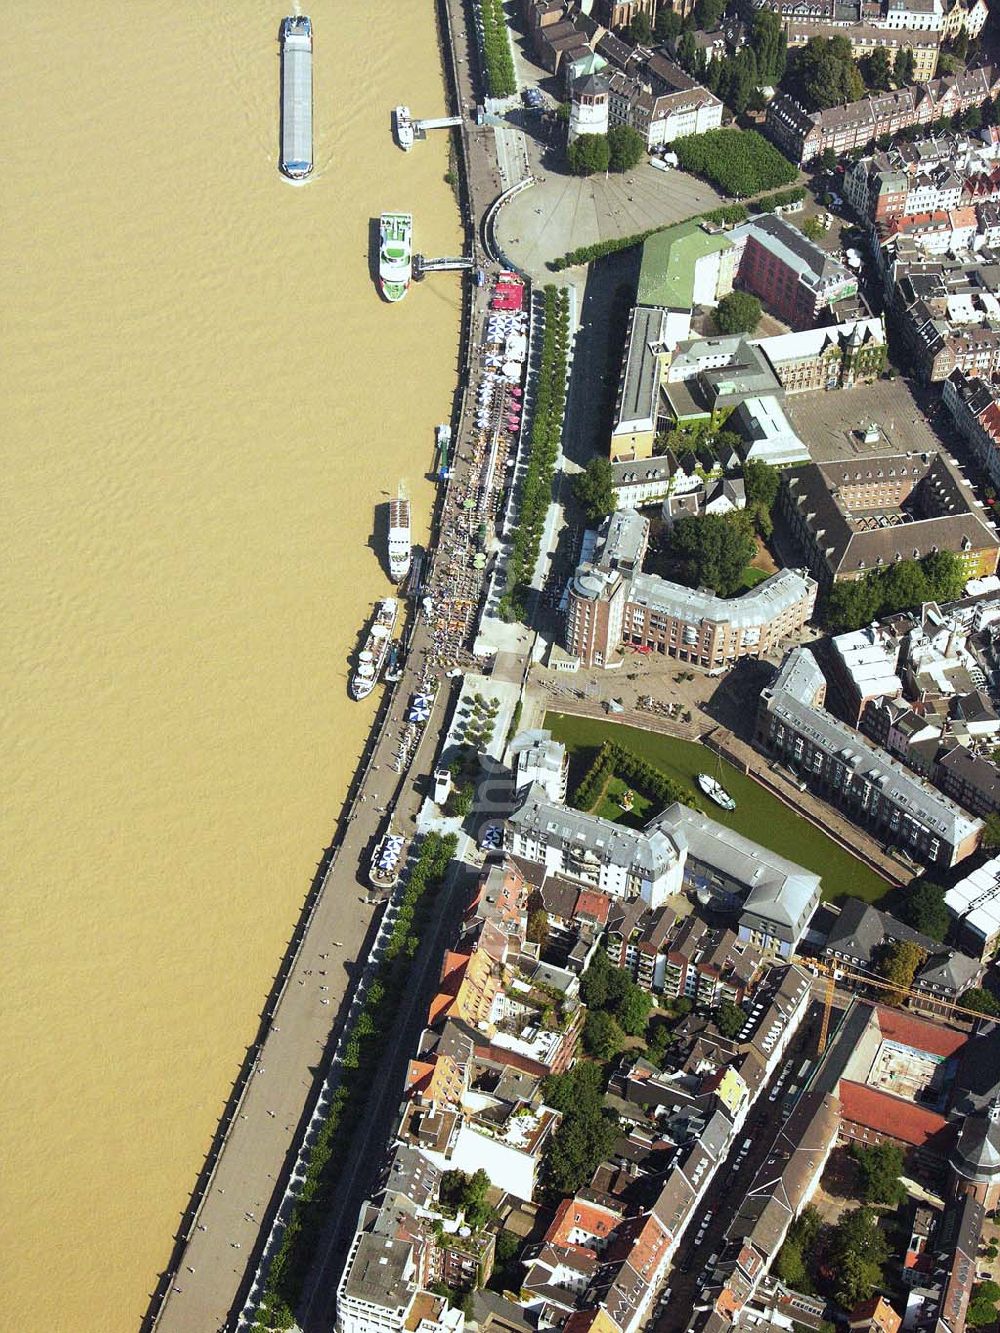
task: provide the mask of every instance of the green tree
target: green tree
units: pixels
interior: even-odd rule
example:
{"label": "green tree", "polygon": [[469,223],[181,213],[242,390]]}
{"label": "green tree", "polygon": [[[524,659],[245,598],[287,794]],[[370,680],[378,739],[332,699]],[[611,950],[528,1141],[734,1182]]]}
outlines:
{"label": "green tree", "polygon": [[611,462],[605,457],[599,456],[590,460],[584,472],[578,475],[574,482],[573,489],[575,497],[591,523],[598,523],[616,510],[617,502],[613,481],[614,474]]}
{"label": "green tree", "polygon": [[830,173],[835,171],[838,164],[838,157],[836,151],[832,148],[825,148],[816,160],[816,165],[819,170],[823,172]]}
{"label": "green tree", "polygon": [[982,839],[982,846],[990,851],[1000,847],[1000,814],[993,812],[986,815],[983,820],[984,828]]}
{"label": "green tree", "polygon": [[915,71],[915,59],[912,49],[902,48],[896,54],[893,67],[893,76],[897,87],[913,84]]}
{"label": "green tree", "polygon": [[953,551],[941,550],[928,555],[920,562],[925,576],[930,597],[939,602],[955,600],[962,596],[966,579],[966,575],[961,558]]}
{"label": "green tree", "polygon": [[929,591],[926,575],[922,567],[917,561],[903,560],[891,566],[881,577],[881,588],[883,605],[898,609],[916,607],[928,599]]}
{"label": "green tree", "polygon": [[698,50],[693,34],[689,29],[682,32],[678,43],[676,53],[678,62],[685,71],[692,73],[695,66]]}
{"label": "green tree", "polygon": [[669,43],[679,36],[683,28],[683,19],[679,14],[668,8],[661,8],[657,14],[654,30],[656,38],[660,41]]}
{"label": "green tree", "polygon": [[829,1250],[830,1267],[835,1273],[837,1282],[836,1299],[848,1308],[869,1297],[882,1279],[882,1266],[888,1255],[888,1247],[884,1237],[878,1227],[876,1215],[866,1206],[845,1212],[831,1232]]}
{"label": "green tree", "polygon": [[880,593],[877,585],[867,578],[845,581],[834,584],[827,595],[824,614],[830,628],[837,631],[855,630],[874,619],[879,609]]}
{"label": "green tree", "polygon": [[631,1036],[642,1036],[645,1032],[648,1024],[652,1001],[648,993],[633,982],[616,1009],[617,1020],[626,1033]]}
{"label": "green tree", "polygon": [[939,885],[926,879],[908,889],[898,908],[900,918],[918,931],[942,942],[947,934],[950,917],[944,901],[945,890]]}
{"label": "green tree", "polygon": [[552,1198],[570,1196],[589,1181],[595,1169],[611,1150],[618,1132],[618,1117],[603,1105],[604,1085],[602,1068],[598,1065],[583,1061],[565,1074],[547,1076],[543,1082],[543,1094],[546,1104],[561,1112],[564,1118],[547,1146],[544,1164],[544,1185]]}
{"label": "green tree", "polygon": [[635,15],[630,24],[628,30],[630,40],[637,45],[647,45],[651,42],[653,35],[653,27],[647,15],[640,12]]}
{"label": "green tree", "polygon": [[598,950],[581,979],[580,988],[580,997],[589,1009],[605,1009],[608,1003],[608,980],[613,968],[604,950]]}
{"label": "green tree", "polygon": [[787,57],[787,42],[783,23],[779,15],[769,9],[760,9],[754,15],[750,41],[757,58],[757,67],[760,80],[765,83],[775,85],[780,82],[785,72]]}
{"label": "green tree", "polygon": [[526,939],[530,942],[544,948],[548,941],[549,929],[548,916],[544,908],[537,908],[529,913],[526,930]]}
{"label": "green tree", "polygon": [[647,1057],[654,1063],[662,1066],[667,1052],[677,1043],[677,1038],[667,1021],[659,1020],[650,1023],[647,1034]]}
{"label": "green tree", "polygon": [[622,124],[615,126],[609,130],[607,138],[609,151],[609,164],[612,171],[622,173],[635,167],[644,157],[646,149],[645,141],[638,131],[630,126]]}
{"label": "green tree", "polygon": [[951,52],[959,61],[966,62],[969,52],[969,41],[968,34],[963,30],[956,36],[951,48]]}
{"label": "green tree", "polygon": [[905,1200],[906,1192],[900,1180],[904,1164],[904,1154],[899,1146],[891,1143],[869,1146],[864,1146],[854,1143],[850,1151],[858,1166],[862,1199],[867,1203],[897,1206]]}
{"label": "green tree", "polygon": [[573,174],[585,176],[608,171],[610,162],[610,154],[607,136],[594,134],[584,134],[575,139],[569,146],[567,155],[570,168]]}
{"label": "green tree", "polygon": [[795,53],[792,77],[799,98],[809,110],[819,110],[860,99],[864,93],[864,84],[853,58],[850,42],[846,37],[837,36],[831,38],[813,37]]}
{"label": "green tree", "polygon": [[687,577],[692,586],[709,587],[722,596],[733,596],[741,585],[744,568],[754,556],[756,548],[749,517],[744,513],[739,512],[727,515],[684,516],[676,522],[671,534],[671,547],[674,553],[685,561]]}
{"label": "green tree", "polygon": [[736,1037],[746,1021],[746,1015],[740,1007],[727,998],[723,998],[715,1013],[715,1022],[721,1034],[725,1037],[731,1039]]}
{"label": "green tree", "polygon": [[726,0],[697,0],[694,11],[694,18],[697,29],[703,31],[711,31],[717,28],[726,8]]}
{"label": "green tree", "polygon": [[774,1271],[779,1280],[795,1290],[808,1294],[813,1290],[801,1246],[786,1238],[775,1260]]}
{"label": "green tree", "polygon": [[863,79],[870,90],[889,90],[891,86],[892,66],[888,52],[885,47],[876,47],[870,54],[864,57],[860,64]]}
{"label": "green tree", "polygon": [[582,1037],[584,1048],[588,1055],[603,1060],[609,1060],[621,1051],[625,1043],[624,1033],[616,1020],[604,1010],[590,1010],[587,1014]]}
{"label": "green tree", "polygon": [[713,319],[720,332],[724,334],[733,334],[743,332],[752,333],[756,328],[762,313],[761,304],[758,298],[749,293],[738,291],[733,291],[722,298],[713,314]]}
{"label": "green tree", "polygon": [[[797,179],[798,169],[756,131],[728,127],[680,137],[671,143],[682,169],[705,178],[723,192],[736,198],[743,198],[793,183]],[[678,47],[679,52],[690,34],[685,32]]]}
{"label": "green tree", "polygon": [[[878,973],[889,983],[904,990],[911,988],[916,973],[927,957],[926,951],[911,941],[900,941],[889,945],[882,951],[882,955],[878,963]],[[906,997],[898,991],[892,990],[883,992],[883,1003],[890,1005],[901,1005]]]}
{"label": "green tree", "polygon": [[815,242],[820,240],[824,236],[826,229],[819,217],[814,216],[810,216],[803,220],[800,226],[803,233],[808,239]]}
{"label": "green tree", "polygon": [[960,998],[960,1004],[964,1007],[989,1016],[995,1016],[1000,1013],[1000,1003],[991,992],[981,987],[974,987],[963,992]]}
{"label": "green tree", "polygon": [[768,463],[763,463],[758,459],[749,459],[743,466],[743,485],[747,498],[747,512],[753,521],[753,525],[766,541],[775,527],[771,516],[781,487],[781,477],[779,471]]}
{"label": "green tree", "polygon": [[997,1304],[1000,1299],[1000,1285],[991,1280],[973,1285],[966,1321],[970,1326],[977,1327],[995,1323],[997,1319]]}

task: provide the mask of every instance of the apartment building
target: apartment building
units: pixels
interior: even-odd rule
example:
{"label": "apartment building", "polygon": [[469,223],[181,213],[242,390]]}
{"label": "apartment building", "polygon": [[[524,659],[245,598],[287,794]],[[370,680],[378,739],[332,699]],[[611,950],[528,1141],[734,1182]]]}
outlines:
{"label": "apartment building", "polygon": [[808,621],[815,606],[817,583],[799,571],[783,569],[740,597],[726,599],[640,572],[641,558],[621,558],[615,539],[623,522],[640,518],[635,512],[622,510],[611,517],[606,534],[587,559],[578,566],[568,594],[564,639],[565,650],[586,666],[604,666],[616,662],[624,644],[711,668],[723,666],[744,656],[762,656]]}
{"label": "apartment building", "polygon": [[828,148],[841,155],[913,125],[929,124],[944,117],[959,114],[1000,94],[1000,74],[992,65],[920,83],[892,92],[871,94],[857,101],[816,112],[808,112],[787,95],[776,98],[769,105],[765,122],[768,132],[782,150],[797,163],[808,162]]}
{"label": "apartment building", "polygon": [[786,658],[774,682],[760,693],[755,740],[761,749],[788,764],[817,793],[845,811],[876,836],[902,848],[917,861],[950,867],[972,853],[980,845],[983,823],[922,782],[821,707],[826,684],[814,657],[807,649],[794,649]]}
{"label": "apartment building", "polygon": [[962,369],[955,369],[942,383],[942,400],[974,459],[994,487],[1000,490],[1000,393],[991,381],[983,377],[966,374]]}
{"label": "apartment building", "polygon": [[936,74],[943,33],[939,30],[924,30],[869,23],[859,23],[846,26],[836,21],[809,19],[801,20],[788,18],[785,25],[788,49],[804,46],[814,37],[824,38],[845,37],[850,41],[853,59],[861,60],[877,49],[885,49],[892,60],[899,51],[910,51],[914,61],[914,81],[921,82],[932,79]]}
{"label": "apartment building", "polygon": [[[538,786],[528,789],[505,825],[505,849],[513,857],[543,865],[548,873],[597,890],[630,906],[626,913],[615,907],[608,919],[612,954],[634,963],[637,972],[664,988],[675,983],[667,978],[671,924],[661,916],[651,923],[648,951],[635,936],[644,930],[644,908],[660,909],[670,895],[686,891],[735,919],[738,940],[772,956],[787,958],[794,952],[820,899],[820,879],[816,875],[696,811],[674,803],[641,831],[553,803]],[[708,964],[721,982],[726,954],[753,956],[734,945]],[[685,971],[677,984],[698,986]],[[641,966],[640,953],[651,955]]]}

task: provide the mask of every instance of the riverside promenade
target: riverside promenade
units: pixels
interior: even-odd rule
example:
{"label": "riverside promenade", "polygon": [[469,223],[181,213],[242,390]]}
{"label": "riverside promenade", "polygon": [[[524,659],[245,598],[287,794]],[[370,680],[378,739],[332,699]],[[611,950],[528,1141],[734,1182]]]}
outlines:
{"label": "riverside promenade", "polygon": [[[392,814],[393,830],[412,836],[450,710],[447,679],[441,679],[436,702],[408,768],[400,775],[392,769],[410,698],[424,684],[426,664],[442,655],[432,624],[419,611],[413,624],[403,679],[385,697],[341,823],[262,1019],[260,1035],[236,1084],[195,1194],[181,1224],[171,1262],[152,1301],[145,1325],[161,1333],[200,1333],[234,1327],[277,1210],[359,977],[364,971],[383,907],[368,902],[367,868],[373,848]],[[441,0],[442,48],[452,105],[465,116],[461,134],[462,209],[467,241],[480,262],[480,227],[501,188],[494,131],[470,124],[469,113],[482,93],[477,85],[478,53],[470,44],[461,0]],[[457,441],[453,485],[466,484],[463,441],[470,426],[462,380],[454,414]],[[476,288],[467,301],[463,329],[465,378],[472,337],[486,310],[487,289]],[[441,941],[434,931],[415,977],[411,1008],[440,956]],[[320,1259],[326,1281],[314,1286],[310,1306],[326,1311],[321,1293],[333,1276],[329,1252]],[[380,1153],[385,1134],[379,1114],[372,1118],[372,1148]],[[379,1089],[381,1102],[398,1108],[399,1086]],[[414,1015],[401,1013],[398,1027],[407,1030]],[[418,287],[408,299],[421,299]],[[374,1172],[378,1160],[365,1163]]]}

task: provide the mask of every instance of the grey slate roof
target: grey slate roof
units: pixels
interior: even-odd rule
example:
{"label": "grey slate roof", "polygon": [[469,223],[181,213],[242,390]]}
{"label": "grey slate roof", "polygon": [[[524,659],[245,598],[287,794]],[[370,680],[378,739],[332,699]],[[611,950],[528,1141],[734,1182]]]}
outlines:
{"label": "grey slate roof", "polygon": [[831,756],[836,756],[857,775],[862,775],[884,792],[888,792],[896,805],[928,828],[946,837],[952,846],[957,846],[980,826],[980,822],[925,784],[824,709],[802,702],[800,681],[811,675],[808,666],[798,670],[798,657],[813,657],[806,649],[794,649],[776,679],[761,696],[770,712]]}

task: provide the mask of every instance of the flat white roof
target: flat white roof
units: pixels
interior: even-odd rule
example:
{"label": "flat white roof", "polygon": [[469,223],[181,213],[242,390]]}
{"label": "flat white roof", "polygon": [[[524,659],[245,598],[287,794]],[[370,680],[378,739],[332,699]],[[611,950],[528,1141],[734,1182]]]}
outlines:
{"label": "flat white roof", "polygon": [[957,917],[961,918],[986,939],[1000,930],[1000,857],[996,857],[982,865],[945,893],[945,905]]}

